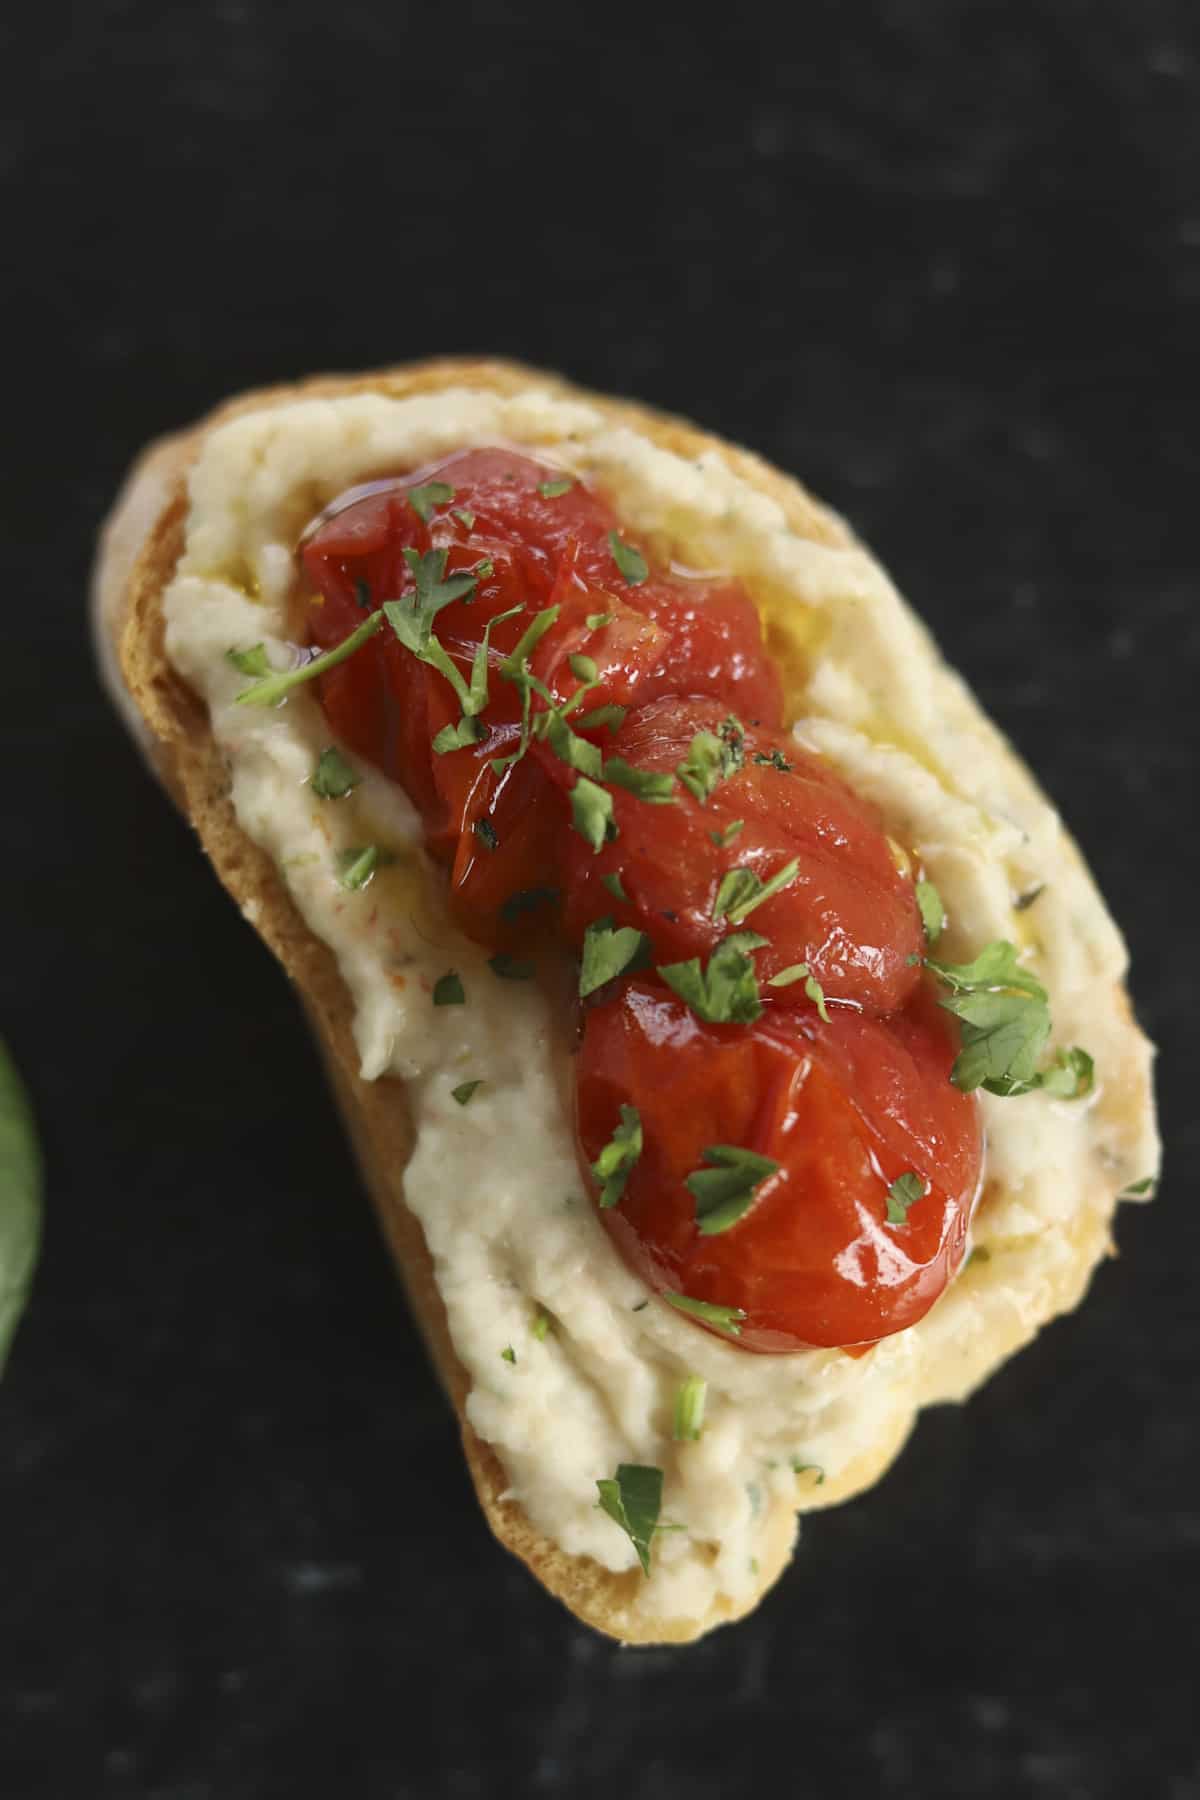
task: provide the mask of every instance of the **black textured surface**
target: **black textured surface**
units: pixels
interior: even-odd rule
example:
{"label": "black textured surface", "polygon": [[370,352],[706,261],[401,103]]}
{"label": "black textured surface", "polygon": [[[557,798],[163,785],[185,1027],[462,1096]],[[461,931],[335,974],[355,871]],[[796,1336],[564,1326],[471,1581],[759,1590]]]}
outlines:
{"label": "black textured surface", "polygon": [[[634,37],[596,8],[547,8],[536,28],[505,10],[218,3],[191,8],[100,1],[29,9],[8,39],[1,151],[8,221],[5,593],[11,624],[0,669],[6,730],[3,1029],[30,1081],[46,1139],[50,1201],[43,1267],[1,1396],[0,1794],[11,1800],[203,1800],[562,1795],[703,1800],[778,1786],[818,1797],[1197,1796],[1193,1620],[1200,1527],[1196,1458],[1195,953],[1197,669],[1195,342],[1200,285],[1200,41],[1189,4],[900,4],[802,7],[783,30],[760,13],[643,15]],[[489,1542],[447,1416],[393,1283],[292,997],[126,744],[94,682],[81,625],[90,541],[127,460],[146,438],[249,383],[468,348],[514,353],[684,412],[801,473],[862,529],[1064,808],[1131,939],[1139,1010],[1159,1042],[1170,1177],[1157,1206],[1121,1215],[1121,1259],[1101,1271],[1087,1306],[1008,1367],[969,1408],[930,1415],[883,1488],[810,1526],[795,1568],[753,1621],[683,1652],[621,1653],[578,1627]]]}

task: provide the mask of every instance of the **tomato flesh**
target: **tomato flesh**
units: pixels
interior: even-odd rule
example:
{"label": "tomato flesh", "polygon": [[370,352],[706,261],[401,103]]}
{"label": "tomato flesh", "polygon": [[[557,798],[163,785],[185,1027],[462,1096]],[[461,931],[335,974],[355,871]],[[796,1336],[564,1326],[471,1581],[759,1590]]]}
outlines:
{"label": "tomato flesh", "polygon": [[[640,1113],[644,1145],[617,1204],[600,1215],[622,1254],[652,1288],[741,1313],[739,1345],[760,1352],[868,1344],[921,1318],[959,1266],[980,1181],[982,1141],[977,1104],[950,1084],[956,1030],[928,993],[919,965],[924,940],[914,892],[873,809],[784,730],[782,680],[764,648],[757,612],[739,584],[668,569],[617,566],[612,534],[633,545],[602,496],[530,456],[486,448],[348,492],[313,525],[301,544],[310,635],[322,649],[340,643],[374,607],[413,593],[410,559],[445,552],[444,578],[473,571],[475,588],[436,611],[435,636],[466,682],[486,628],[491,627],[479,741],[438,754],[433,739],[462,714],[447,676],[412,654],[387,626],[318,682],[320,702],[336,737],[404,786],[420,815],[428,848],[447,870],[450,909],[467,934],[495,949],[540,943],[558,932],[575,951],[598,918],[633,927],[651,939],[651,970],[607,984],[584,1007],[576,1083],[578,1145],[587,1176],[628,1106]],[[578,767],[521,722],[569,699],[585,681],[588,693],[568,715],[594,756],[620,758],[641,774],[675,775],[702,731],[738,746],[716,787],[702,800],[677,781],[670,804],[655,804],[610,780],[615,835],[596,848],[571,822]],[[753,959],[765,1010],[752,1024],[706,1024],[653,971],[673,962],[707,958],[735,930],[762,934]],[[738,1146],[780,1165],[726,1230],[705,1235],[688,1182],[713,1144]],[[718,902],[735,870],[764,884],[784,870],[789,879],[740,918]],[[533,619],[557,609],[530,656],[525,686],[501,667]],[[890,1187],[904,1174],[925,1185],[903,1220],[888,1218]],[[772,989],[770,979],[800,964],[809,975]]]}
{"label": "tomato flesh", "polygon": [[[962,1260],[969,1214],[979,1182],[981,1150],[975,1104],[948,1081],[957,1046],[946,1016],[926,995],[919,996],[895,1027],[845,1008],[829,1016],[773,1009],[752,1028],[703,1024],[666,988],[635,978],[614,1001],[587,1013],[577,1086],[580,1143],[589,1161],[600,1155],[627,1104],[640,1111],[645,1147],[617,1203],[600,1214],[625,1257],[654,1289],[741,1311],[739,1345],[764,1352],[866,1343],[915,1323],[929,1308]],[[687,1182],[711,1144],[740,1146],[779,1164],[779,1172],[763,1181],[744,1216],[722,1233],[702,1235]],[[910,1171],[928,1184],[902,1225],[887,1221],[889,1186]]]}

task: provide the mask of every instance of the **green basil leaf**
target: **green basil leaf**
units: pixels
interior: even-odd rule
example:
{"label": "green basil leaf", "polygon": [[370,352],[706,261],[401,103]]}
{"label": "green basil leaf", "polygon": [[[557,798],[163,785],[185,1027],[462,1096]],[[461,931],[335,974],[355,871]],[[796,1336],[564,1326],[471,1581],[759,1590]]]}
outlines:
{"label": "green basil leaf", "polygon": [[6,1048],[0,1043],[0,1367],[1,1371],[28,1296],[40,1248],[43,1176],[42,1163],[32,1109],[26,1089]]}
{"label": "green basil leaf", "polygon": [[622,1464],[617,1467],[615,1478],[597,1479],[599,1505],[630,1538],[644,1573],[649,1575],[651,1562],[651,1542],[658,1525],[662,1499],[663,1473],[658,1467]]}
{"label": "green basil leaf", "polygon": [[781,1164],[741,1147],[719,1144],[706,1147],[702,1153],[705,1162],[713,1166],[694,1171],[684,1182],[696,1201],[696,1223],[701,1235],[716,1235],[724,1232],[741,1219],[749,1209],[760,1186],[780,1169]]}
{"label": "green basil leaf", "polygon": [[629,1176],[641,1155],[644,1145],[640,1115],[637,1109],[626,1105],[620,1105],[620,1121],[608,1143],[603,1147],[590,1169],[600,1187],[598,1202],[601,1208],[607,1209],[618,1203],[625,1189]]}

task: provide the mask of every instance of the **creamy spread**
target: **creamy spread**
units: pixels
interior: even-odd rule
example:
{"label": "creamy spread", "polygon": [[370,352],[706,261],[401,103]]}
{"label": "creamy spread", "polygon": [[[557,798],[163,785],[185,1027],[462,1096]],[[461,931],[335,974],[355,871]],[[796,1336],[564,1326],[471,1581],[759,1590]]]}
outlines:
{"label": "creamy spread", "polygon": [[[1081,1241],[1101,1243],[1113,1195],[1158,1166],[1147,1088],[1149,1048],[1129,1027],[1117,989],[1126,961],[1121,940],[1057,817],[865,551],[810,542],[716,450],[688,461],[581,404],[533,387],[514,397],[462,389],[400,400],[371,395],[309,400],[238,417],[208,435],[190,477],[185,550],[165,599],[168,658],[208,703],[240,826],[275,859],[308,926],[335,952],[351,998],[363,1079],[405,1078],[418,1135],[404,1191],[426,1234],[457,1354],[471,1381],[467,1417],[502,1460],[513,1497],[547,1538],[614,1571],[635,1566],[632,1544],[597,1505],[596,1481],[625,1461],[665,1470],[664,1518],[684,1529],[659,1533],[637,1604],[655,1619],[694,1618],[755,1593],[768,1514],[812,1485],[814,1466],[832,1487],[922,1402],[961,1397],[1002,1356],[1078,1295]],[[570,1113],[566,1009],[539,985],[501,980],[448,919],[407,797],[369,767],[354,794],[334,804],[314,796],[308,779],[330,732],[309,689],[272,711],[233,704],[246,682],[226,654],[262,641],[275,668],[289,667],[296,536],[315,511],[351,484],[488,442],[532,448],[608,493],[628,530],[689,563],[737,573],[760,604],[783,667],[802,671],[788,698],[797,733],[882,809],[890,833],[918,853],[950,913],[943,954],[964,960],[992,938],[1015,938],[1051,992],[1057,1043],[1083,1043],[1096,1058],[1097,1087],[1086,1101],[984,1098],[989,1182],[974,1228],[975,1256],[923,1321],[856,1359],[832,1350],[756,1357],[701,1331],[644,1290],[601,1229],[580,1178]],[[689,1373],[709,1383],[704,1430],[697,1442],[672,1442],[673,1396]],[[383,844],[395,857],[359,892],[340,885],[336,852],[365,843]],[[466,1005],[434,1006],[433,986],[451,968],[462,978]],[[483,1083],[466,1107],[451,1090],[468,1079]],[[533,1332],[538,1308],[554,1320],[543,1338]],[[1026,911],[1013,904],[1042,882],[1045,889]]]}

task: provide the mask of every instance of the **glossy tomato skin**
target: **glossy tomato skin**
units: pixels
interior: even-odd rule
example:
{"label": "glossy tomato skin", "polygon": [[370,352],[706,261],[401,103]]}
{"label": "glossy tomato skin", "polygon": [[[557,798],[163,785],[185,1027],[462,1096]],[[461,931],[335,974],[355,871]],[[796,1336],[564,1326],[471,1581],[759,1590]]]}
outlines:
{"label": "glossy tomato skin", "polygon": [[[982,1138],[977,1103],[948,1082],[956,1045],[946,1016],[923,990],[897,1022],[884,1023],[848,1009],[835,1009],[828,1026],[816,1015],[773,1010],[751,1027],[704,1025],[669,990],[638,977],[586,1015],[577,1086],[579,1139],[585,1163],[593,1162],[619,1122],[621,1104],[638,1107],[646,1145],[618,1203],[600,1215],[625,1258],[651,1288],[744,1311],[739,1345],[762,1353],[870,1343],[914,1324],[932,1305],[962,1260],[981,1172]],[[759,1188],[749,1211],[726,1231],[705,1237],[695,1223],[695,1202],[685,1183],[711,1144],[737,1145],[781,1164]],[[909,1171],[930,1182],[902,1225],[887,1222],[889,1185]]]}
{"label": "glossy tomato skin", "polygon": [[[712,914],[723,877],[734,867],[751,868],[763,883],[797,857],[801,866],[794,880],[747,915],[744,927],[770,939],[755,958],[761,980],[805,962],[830,1000],[847,1000],[881,1015],[901,1006],[916,987],[924,942],[913,882],[898,870],[876,816],[821,759],[806,754],[785,734],[746,728],[743,764],[701,804],[681,783],[674,804],[651,805],[618,789],[613,803],[618,836],[597,853],[576,833],[565,847],[567,932],[580,939],[589,921],[605,916],[650,934],[660,963],[707,955],[734,926]],[[698,730],[719,733],[727,711],[711,700],[663,701],[632,711],[606,749],[640,769],[672,774],[683,761]],[[628,901],[616,901],[601,878],[618,873]],[[778,991],[782,1000],[805,1004],[803,981]],[[742,826],[728,845],[712,841],[740,819]]]}

